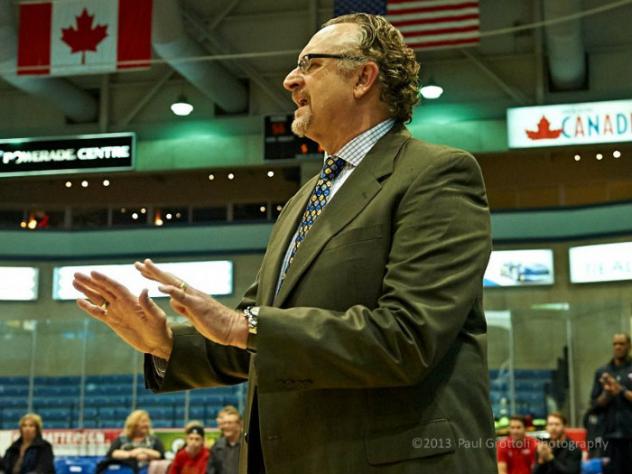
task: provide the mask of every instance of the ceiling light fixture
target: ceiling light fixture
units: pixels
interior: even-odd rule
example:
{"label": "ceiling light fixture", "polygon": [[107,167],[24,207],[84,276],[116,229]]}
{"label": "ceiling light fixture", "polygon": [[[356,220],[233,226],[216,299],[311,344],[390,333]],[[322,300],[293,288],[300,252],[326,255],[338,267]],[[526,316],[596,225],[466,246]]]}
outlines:
{"label": "ceiling light fixture", "polygon": [[178,116],[188,116],[193,110],[193,105],[189,102],[184,94],[181,94],[175,102],[171,104],[170,108],[173,113]]}
{"label": "ceiling light fixture", "polygon": [[444,91],[442,87],[435,83],[433,79],[430,79],[426,84],[421,87],[420,92],[423,98],[432,100],[438,98],[442,95]]}

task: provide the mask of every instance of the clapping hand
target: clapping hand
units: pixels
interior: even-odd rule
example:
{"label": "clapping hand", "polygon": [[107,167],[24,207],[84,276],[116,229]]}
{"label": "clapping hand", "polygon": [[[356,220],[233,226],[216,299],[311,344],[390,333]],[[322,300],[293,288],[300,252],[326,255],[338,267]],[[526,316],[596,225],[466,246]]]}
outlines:
{"label": "clapping hand", "polygon": [[605,371],[600,378],[600,381],[604,390],[611,396],[616,396],[622,391],[622,387],[620,383],[610,374]]}
{"label": "clapping hand", "polygon": [[188,319],[201,335],[210,340],[219,344],[245,348],[248,334],[248,327],[245,318],[239,313],[223,305],[210,296],[188,285],[181,279],[170,273],[161,271],[150,259],[146,259],[142,262],[137,262],[133,265],[144,277],[160,283],[159,290],[171,297],[170,305],[178,313]]}
{"label": "clapping hand", "polygon": [[108,326],[127,343],[139,351],[165,359],[169,359],[173,344],[173,334],[167,323],[165,312],[149,298],[147,290],[143,290],[139,297],[135,297],[125,286],[101,273],[92,271],[89,275],[78,273],[74,274],[73,286],[88,298],[77,300],[77,305],[86,313],[104,323]]}

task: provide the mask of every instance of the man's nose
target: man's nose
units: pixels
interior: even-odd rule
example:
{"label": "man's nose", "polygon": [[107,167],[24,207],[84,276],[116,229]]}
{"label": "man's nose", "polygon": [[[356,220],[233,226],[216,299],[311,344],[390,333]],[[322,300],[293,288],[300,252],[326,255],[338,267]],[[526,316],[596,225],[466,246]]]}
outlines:
{"label": "man's nose", "polygon": [[293,91],[301,85],[303,79],[297,67],[290,71],[283,81],[283,85],[285,89],[289,91]]}

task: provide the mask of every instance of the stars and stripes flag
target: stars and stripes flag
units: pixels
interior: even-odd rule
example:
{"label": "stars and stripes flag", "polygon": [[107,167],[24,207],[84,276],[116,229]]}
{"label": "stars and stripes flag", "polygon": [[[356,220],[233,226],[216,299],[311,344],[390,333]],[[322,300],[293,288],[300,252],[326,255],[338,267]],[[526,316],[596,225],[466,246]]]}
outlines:
{"label": "stars and stripes flag", "polygon": [[479,44],[479,1],[454,0],[335,0],[333,15],[337,16],[349,13],[362,12],[385,16],[403,35],[408,46],[414,49],[428,49],[450,47],[461,47]]}

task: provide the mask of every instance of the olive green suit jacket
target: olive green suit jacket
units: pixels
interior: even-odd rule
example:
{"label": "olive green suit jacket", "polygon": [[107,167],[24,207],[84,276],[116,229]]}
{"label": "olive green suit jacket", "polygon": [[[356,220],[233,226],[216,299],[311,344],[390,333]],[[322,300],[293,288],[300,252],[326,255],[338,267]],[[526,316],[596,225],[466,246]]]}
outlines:
{"label": "olive green suit jacket", "polygon": [[[277,295],[275,289],[282,261],[317,178],[311,180],[287,203],[272,231],[256,282],[247,292],[240,306],[260,305],[256,354],[207,342],[191,327],[176,328],[173,352],[163,381],[156,379],[150,364],[146,364],[147,385],[158,391],[249,382],[249,394],[244,423],[248,427],[255,389],[257,394],[260,433],[267,474],[460,474],[491,474],[496,472],[493,423],[489,400],[486,358],[486,325],[482,308],[482,279],[490,252],[490,221],[483,181],[477,162],[465,152],[412,139],[404,126],[397,126],[376,144],[325,208],[300,247]],[[243,444],[241,473],[246,473],[247,434]]]}

